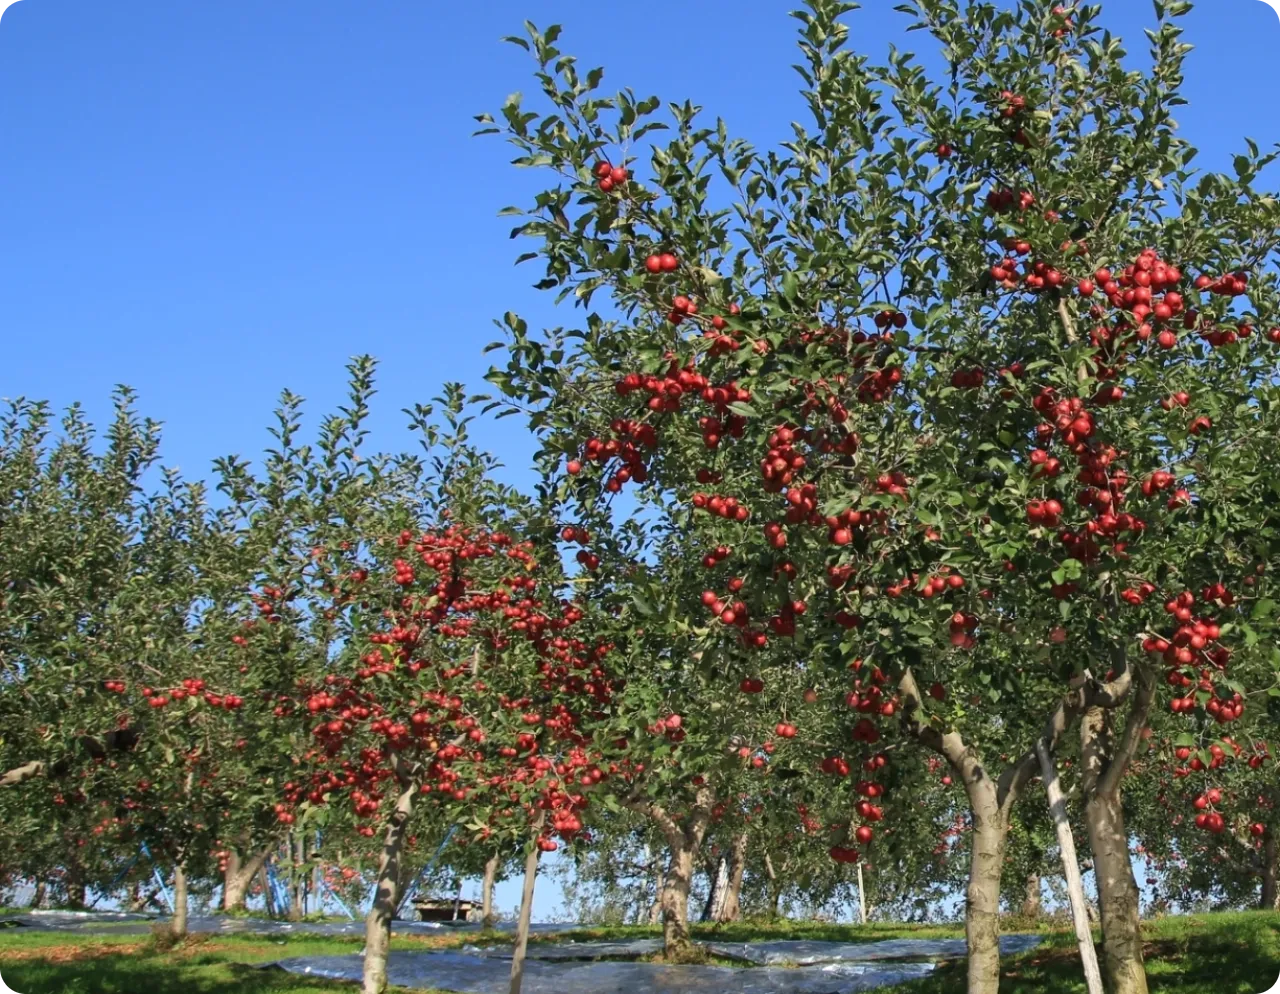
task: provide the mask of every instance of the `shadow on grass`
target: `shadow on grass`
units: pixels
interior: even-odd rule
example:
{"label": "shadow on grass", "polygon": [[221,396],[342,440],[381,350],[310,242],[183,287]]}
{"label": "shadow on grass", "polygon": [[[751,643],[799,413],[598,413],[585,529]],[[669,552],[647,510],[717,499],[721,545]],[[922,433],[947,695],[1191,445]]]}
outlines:
{"label": "shadow on grass", "polygon": [[296,956],[356,954],[361,947],[359,941],[335,941],[301,936],[284,941],[256,936],[195,937],[169,950],[153,940],[113,949],[110,944],[83,944],[74,940],[59,946],[0,944],[0,971],[9,987],[24,994],[264,994],[328,994],[354,990],[350,984],[258,968],[255,964]]}
{"label": "shadow on grass", "polygon": [[[1144,948],[1150,994],[1259,994],[1270,990],[1280,974],[1280,913],[1245,912],[1156,919],[1143,924]],[[1082,994],[1086,991],[1079,954],[1072,935],[1060,933],[1051,936],[1047,946],[1021,956],[1006,958],[1002,969],[1001,994]],[[941,965],[928,979],[883,990],[883,994],[961,994],[965,989],[965,962],[953,961]],[[1094,937],[1100,958],[1102,953],[1099,936]]]}

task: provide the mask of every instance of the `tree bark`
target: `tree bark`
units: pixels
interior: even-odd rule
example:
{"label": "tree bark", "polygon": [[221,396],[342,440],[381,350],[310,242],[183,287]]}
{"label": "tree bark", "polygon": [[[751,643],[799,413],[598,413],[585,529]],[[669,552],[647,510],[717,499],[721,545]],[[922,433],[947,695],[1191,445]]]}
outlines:
{"label": "tree bark", "polygon": [[270,877],[265,863],[259,870],[260,882],[263,891],[264,901],[264,909],[269,917],[275,918],[277,914],[277,910],[275,906],[275,901],[270,882]]}
{"label": "tree bark", "polygon": [[143,912],[159,897],[160,893],[159,888],[153,888],[147,891],[143,891],[141,885],[135,887],[132,900],[129,905],[129,911],[137,913]]}
{"label": "tree bark", "polygon": [[[1103,994],[1103,986],[1085,904],[1085,900],[1074,840],[1068,820],[1065,801],[1058,779],[1054,762],[1042,740],[1037,746],[1043,777],[1052,817],[1055,825],[1078,945],[1089,994]],[[1034,877],[1037,906],[1039,902],[1039,877],[1037,873]]]}
{"label": "tree bark", "polygon": [[[1093,857],[1103,941],[1104,965],[1111,994],[1147,994],[1147,984],[1143,962],[1139,912],[1139,893],[1133,871],[1123,817],[1119,784],[1125,750],[1114,751],[1108,713],[1097,707],[1086,712],[1082,726],[1083,789],[1087,830]],[[1136,719],[1145,725],[1145,714],[1139,718],[1131,709],[1125,739],[1138,735],[1132,726]]]}
{"label": "tree bark", "polygon": [[769,898],[770,918],[778,918],[782,887],[770,856],[767,852],[764,858],[766,873],[769,883],[768,893]]}
{"label": "tree bark", "polygon": [[232,882],[239,875],[242,864],[238,849],[230,846],[226,859],[226,865],[223,871],[223,889],[222,904],[225,910],[230,909],[231,905],[228,901],[228,895],[232,889]]}
{"label": "tree bark", "polygon": [[525,859],[523,887],[510,977],[509,994],[520,994],[522,985],[532,911],[532,906],[540,851],[536,843],[545,819],[545,812],[540,812],[534,826],[534,837],[531,841]]}
{"label": "tree bark", "polygon": [[653,900],[649,908],[648,921],[649,925],[657,925],[661,919],[663,879],[664,875],[660,864],[655,857],[654,862],[654,893]]}
{"label": "tree bark", "polygon": [[1021,915],[1025,918],[1038,918],[1042,913],[1041,876],[1037,870],[1029,871],[1026,881],[1023,901],[1021,907]]}
{"label": "tree bark", "polygon": [[379,861],[377,890],[366,920],[365,954],[363,972],[363,994],[383,994],[387,985],[387,962],[390,940],[390,925],[400,903],[400,866],[416,787],[402,774],[398,777],[401,790],[394,810],[387,825],[383,848]]}
{"label": "tree bark", "polygon": [[692,945],[688,927],[688,903],[692,874],[694,853],[692,847],[685,843],[678,845],[672,845],[669,864],[664,878],[661,901],[664,945],[664,956],[669,959],[678,959],[686,957]]}
{"label": "tree bark", "polygon": [[303,869],[299,855],[299,842],[291,831],[286,840],[290,864],[289,887],[289,905],[287,911],[287,920],[296,922],[303,918],[303,898],[302,881]]}
{"label": "tree bark", "polygon": [[741,916],[741,890],[744,874],[748,841],[748,833],[744,831],[735,836],[728,862],[728,877],[724,895],[724,900],[717,921],[724,922],[737,921]]}
{"label": "tree bark", "polygon": [[310,855],[310,860],[312,867],[308,878],[310,890],[312,896],[311,900],[313,913],[322,915],[324,899],[324,873],[322,861],[316,857],[316,849],[313,848]]}
{"label": "tree bark", "polygon": [[68,907],[74,909],[83,909],[86,902],[86,887],[84,881],[82,869],[77,862],[71,861],[65,869],[65,879],[66,901]]}
{"label": "tree bark", "polygon": [[1007,824],[995,800],[994,791],[982,790],[980,784],[969,794],[973,821],[971,865],[966,894],[966,932],[968,963],[968,994],[997,994],[999,986],[1000,954],[999,943],[999,911],[1001,876],[1007,833]]}
{"label": "tree bark", "polygon": [[[903,702],[902,723],[910,736],[945,759],[965,786],[973,822],[971,859],[966,908],[966,932],[968,940],[968,994],[996,994],[999,986],[999,899],[1001,869],[1012,807],[1040,766],[1034,745],[1003,769],[998,778],[991,777],[977,752],[954,730],[945,730],[924,712],[923,698],[910,668],[905,670],[897,686]],[[1122,649],[1114,650],[1116,677],[1100,682],[1087,671],[1069,683],[1069,688],[1047,720],[1039,739],[1051,752],[1068,728],[1091,709],[1115,708],[1130,695],[1134,674]]]}
{"label": "tree bark", "polygon": [[687,959],[692,951],[688,928],[688,901],[694,861],[710,821],[714,802],[713,792],[706,786],[698,788],[692,810],[681,825],[659,805],[640,801],[629,801],[627,805],[649,816],[657,825],[667,840],[670,856],[660,896],[664,939],[664,958],[677,961]]}
{"label": "tree bark", "polygon": [[306,859],[305,836],[300,833],[294,840],[297,896],[297,918],[300,920],[305,917],[308,911],[308,892],[309,870]]}
{"label": "tree bark", "polygon": [[500,861],[499,855],[495,852],[485,864],[482,888],[482,929],[487,930],[492,929],[495,923],[495,916],[493,906],[493,895],[497,872]]}
{"label": "tree bark", "polygon": [[42,881],[38,881],[35,886],[31,902],[29,907],[33,909],[37,909],[41,907],[45,901],[47,889],[46,884]]}
{"label": "tree bark", "polygon": [[253,879],[263,867],[271,849],[268,848],[252,855],[246,863],[241,860],[238,852],[233,850],[228,858],[227,870],[224,875],[223,898],[223,908],[227,911],[244,910],[247,893]]}
{"label": "tree bark", "polygon": [[45,768],[45,763],[38,761],[32,761],[22,766],[9,770],[0,776],[0,788],[15,786],[19,785],[27,780],[43,775]]}
{"label": "tree bark", "polygon": [[184,861],[180,861],[175,865],[174,874],[174,886],[173,897],[174,903],[173,916],[171,924],[171,934],[176,938],[185,938],[188,931],[188,911],[189,905],[188,884]]}
{"label": "tree bark", "polygon": [[1280,840],[1278,840],[1273,827],[1267,826],[1263,838],[1263,874],[1260,905],[1262,910],[1271,911],[1280,910],[1280,890],[1277,885],[1280,880]]}
{"label": "tree bark", "polygon": [[863,925],[867,924],[868,916],[865,889],[863,866],[862,860],[857,863],[857,876],[859,907],[859,922]]}
{"label": "tree bark", "polygon": [[728,870],[727,861],[724,857],[710,859],[706,865],[706,873],[708,881],[708,891],[699,920],[705,922],[718,921],[723,905],[725,891],[727,887]]}

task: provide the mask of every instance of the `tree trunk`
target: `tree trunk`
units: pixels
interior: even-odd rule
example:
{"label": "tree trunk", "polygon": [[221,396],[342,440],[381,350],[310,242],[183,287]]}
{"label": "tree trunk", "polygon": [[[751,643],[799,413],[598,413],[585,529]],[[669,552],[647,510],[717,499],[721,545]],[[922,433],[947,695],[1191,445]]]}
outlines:
{"label": "tree trunk", "polygon": [[1139,893],[1133,873],[1119,795],[1094,794],[1086,803],[1086,820],[1093,857],[1102,932],[1105,969],[1112,994],[1148,994],[1143,960],[1139,913]]}
{"label": "tree trunk", "polygon": [[160,891],[156,888],[144,892],[140,884],[135,886],[133,895],[128,907],[129,912],[139,913],[143,912],[159,897]]}
{"label": "tree trunk", "polygon": [[723,905],[725,891],[727,887],[728,868],[726,859],[722,857],[708,861],[706,868],[708,883],[708,891],[699,920],[705,922],[718,921]]}
{"label": "tree trunk", "polygon": [[776,919],[779,915],[780,902],[782,891],[782,886],[777,875],[770,855],[766,852],[764,860],[767,877],[769,881],[768,893],[769,897],[769,916]]}
{"label": "tree trunk", "polygon": [[248,862],[242,862],[237,851],[230,853],[224,878],[223,895],[223,907],[225,911],[244,910],[247,893],[253,879],[263,867],[270,850],[264,849],[250,858]]}
{"label": "tree trunk", "polygon": [[499,855],[495,852],[485,864],[482,888],[482,929],[487,930],[492,929],[495,923],[495,916],[493,908],[493,895],[497,872],[500,860]]}
{"label": "tree trunk", "polygon": [[287,911],[287,920],[292,921],[299,921],[303,916],[303,898],[302,881],[303,869],[299,855],[300,843],[291,831],[286,841],[290,862],[289,895],[289,905]]}
{"label": "tree trunk", "polygon": [[365,953],[362,994],[383,994],[387,985],[387,962],[390,940],[390,926],[400,902],[401,860],[409,822],[413,807],[414,785],[401,778],[401,792],[388,824],[379,863],[376,894],[366,919]]}
{"label": "tree trunk", "polygon": [[745,867],[748,835],[744,830],[735,837],[728,861],[728,874],[727,885],[724,892],[724,900],[717,921],[724,922],[737,921],[741,916],[741,904],[740,897]]}
{"label": "tree trunk", "polygon": [[1268,826],[1264,834],[1263,862],[1264,864],[1261,894],[1261,910],[1272,911],[1280,910],[1280,891],[1278,891],[1278,878],[1280,878],[1280,843],[1273,828]]}
{"label": "tree trunk", "polygon": [[1000,972],[999,911],[1002,867],[1007,836],[1007,824],[986,779],[968,785],[973,824],[970,873],[967,887],[966,930],[968,957],[968,994],[998,994]]}
{"label": "tree trunk", "polygon": [[[1055,825],[1078,945],[1089,994],[1103,994],[1103,986],[1088,918],[1080,872],[1065,803],[1053,760],[1042,739],[1036,746],[1051,813]],[[1037,906],[1039,902],[1039,878],[1037,873],[1034,877]]]}
{"label": "tree trunk", "polygon": [[188,931],[188,908],[189,904],[187,875],[184,861],[179,861],[175,866],[173,899],[174,903],[173,916],[171,924],[171,934],[176,938],[185,938]]}
{"label": "tree trunk", "polygon": [[1087,827],[1093,858],[1103,943],[1104,967],[1111,994],[1148,994],[1140,933],[1139,894],[1130,856],[1121,803],[1120,783],[1147,716],[1152,692],[1145,673],[1127,715],[1124,737],[1118,749],[1113,740],[1110,712],[1094,707],[1085,712],[1081,730],[1082,783]]}
{"label": "tree trunk", "polygon": [[311,886],[311,870],[306,832],[299,832],[297,838],[297,858],[300,889],[299,918],[304,918],[308,913],[310,908]]}
{"label": "tree trunk", "polygon": [[541,812],[535,825],[534,837],[526,854],[522,895],[510,976],[509,994],[520,994],[522,986],[532,912],[532,906],[540,851],[536,843],[545,819],[545,812]]}
{"label": "tree trunk", "polygon": [[264,909],[269,917],[275,918],[277,914],[277,910],[275,904],[275,898],[272,889],[268,870],[265,864],[259,869],[260,882],[264,897]]}
{"label": "tree trunk", "polygon": [[663,882],[664,875],[659,862],[655,858],[654,863],[654,893],[653,900],[650,906],[648,916],[648,923],[653,926],[661,921]]}
{"label": "tree trunk", "polygon": [[1039,872],[1034,870],[1029,872],[1026,880],[1023,900],[1020,911],[1022,918],[1039,918],[1042,912],[1041,878]]}
{"label": "tree trunk", "polygon": [[863,865],[861,859],[857,865],[857,875],[859,906],[859,922],[863,925],[867,924],[868,917],[867,910]]}
{"label": "tree trunk", "polygon": [[226,858],[226,865],[223,871],[223,888],[222,903],[224,910],[230,910],[233,906],[228,899],[233,889],[233,882],[238,876],[242,867],[242,862],[239,855],[239,850],[235,848],[230,848]]}
{"label": "tree trunk", "polygon": [[69,908],[78,909],[84,908],[86,901],[86,889],[82,870],[78,862],[71,862],[65,869],[65,879],[66,903]]}
{"label": "tree trunk", "polygon": [[38,909],[43,905],[46,899],[46,884],[42,881],[38,881],[35,886],[32,899],[29,906],[33,909]]}
{"label": "tree trunk", "polygon": [[309,877],[309,885],[311,892],[313,913],[323,915],[324,892],[324,873],[322,861],[316,858],[317,845],[310,851],[312,868]]}
{"label": "tree trunk", "polygon": [[673,844],[666,874],[664,878],[661,902],[663,924],[664,958],[677,960],[687,958],[692,947],[688,926],[688,902],[693,869],[694,847],[686,841],[678,846]]}

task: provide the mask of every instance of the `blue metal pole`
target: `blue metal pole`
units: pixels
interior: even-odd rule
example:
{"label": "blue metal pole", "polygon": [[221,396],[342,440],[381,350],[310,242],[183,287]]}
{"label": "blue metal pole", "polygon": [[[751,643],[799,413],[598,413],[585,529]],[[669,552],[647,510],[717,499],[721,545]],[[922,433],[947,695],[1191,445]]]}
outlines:
{"label": "blue metal pole", "polygon": [[[397,918],[404,906],[414,895],[420,883],[433,870],[443,851],[451,839],[458,826],[454,825],[449,830],[431,860],[409,887],[397,908]],[[369,901],[372,905],[372,894]],[[374,890],[376,891],[376,882]]]}
{"label": "blue metal pole", "polygon": [[332,900],[346,913],[350,920],[354,921],[357,920],[356,916],[347,905],[327,883],[322,878],[321,884]]}
{"label": "blue metal pole", "polygon": [[172,914],[176,908],[173,899],[147,846],[144,841],[141,845],[142,851],[153,864],[153,876]]}
{"label": "blue metal pole", "polygon": [[108,892],[113,891],[116,887],[132,869],[136,864],[139,857],[135,856],[117,876],[108,887]]}
{"label": "blue metal pole", "polygon": [[268,867],[268,881],[275,899],[275,903],[278,910],[283,911],[287,910],[289,903],[289,897],[287,889],[280,883],[277,875],[272,867]]}

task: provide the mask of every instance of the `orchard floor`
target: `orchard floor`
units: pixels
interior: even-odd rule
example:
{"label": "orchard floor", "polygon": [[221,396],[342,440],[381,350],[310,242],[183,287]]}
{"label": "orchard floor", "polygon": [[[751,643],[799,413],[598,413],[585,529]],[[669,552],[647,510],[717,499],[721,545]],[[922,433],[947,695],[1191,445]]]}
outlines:
{"label": "orchard floor", "polygon": [[[23,994],[311,994],[353,991],[352,986],[258,967],[284,958],[352,955],[361,949],[359,937],[294,935],[201,935],[171,950],[149,936],[44,932],[9,929],[0,931],[0,974],[10,988]],[[1153,994],[1258,994],[1269,990],[1280,976],[1280,914],[1236,913],[1163,918],[1146,923],[1148,970]],[[838,926],[800,922],[748,923],[697,929],[698,937],[723,942],[763,941],[783,939],[853,942],[906,938],[954,938],[962,934],[957,928],[892,925]],[[1073,936],[1054,925],[1044,925],[1045,943],[1033,952],[1005,959],[1003,991],[1016,994],[1084,992]],[[880,989],[887,994],[961,994],[964,989],[963,960],[944,963],[927,979]],[[475,932],[396,937],[392,950],[453,950],[478,941]],[[575,941],[651,938],[656,932],[648,927],[575,931]],[[1009,931],[1027,928],[1025,923],[1010,923]]]}

